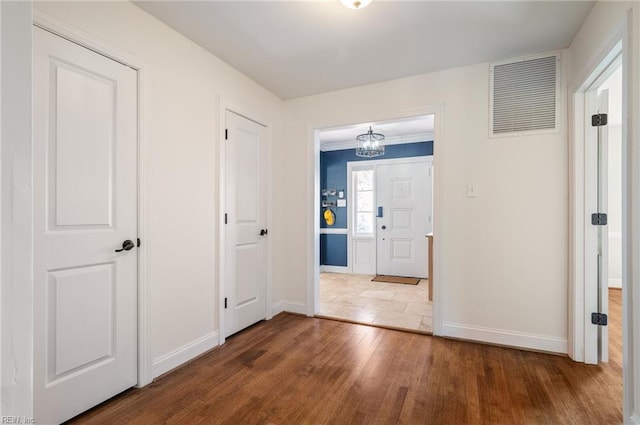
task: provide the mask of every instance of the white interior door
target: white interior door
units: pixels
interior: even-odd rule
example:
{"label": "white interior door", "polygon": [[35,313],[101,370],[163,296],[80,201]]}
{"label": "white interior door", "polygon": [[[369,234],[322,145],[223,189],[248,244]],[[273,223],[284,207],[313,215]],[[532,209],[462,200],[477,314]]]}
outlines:
{"label": "white interior door", "polygon": [[227,140],[225,145],[226,165],[225,178],[226,233],[225,290],[225,337],[235,333],[261,320],[266,318],[266,238],[268,234],[266,223],[266,127],[232,112],[227,110],[226,117]]}
{"label": "white interior door", "polygon": [[432,189],[431,162],[427,160],[380,165],[376,167],[376,195],[378,208],[377,229],[377,274],[426,278],[428,271],[428,242],[425,236],[432,231]]}
{"label": "white interior door", "polygon": [[[136,384],[137,358],[137,257],[136,253],[137,225],[137,72],[130,68],[39,28],[34,28],[34,329],[34,410],[37,423],[50,424],[62,422]],[[126,250],[118,251],[126,240],[130,240]]]}
{"label": "white interior door", "polygon": [[[598,312],[608,315],[608,248],[609,234],[607,225],[597,226],[598,234],[599,253],[598,262]],[[597,127],[595,128],[599,131],[598,138],[598,184],[598,206],[597,211],[601,213],[608,213],[608,151],[608,125]],[[598,326],[598,358],[600,362],[608,362],[608,326]],[[609,91],[605,89],[600,91],[598,95],[598,113],[608,113],[609,109],[608,101],[609,97]]]}

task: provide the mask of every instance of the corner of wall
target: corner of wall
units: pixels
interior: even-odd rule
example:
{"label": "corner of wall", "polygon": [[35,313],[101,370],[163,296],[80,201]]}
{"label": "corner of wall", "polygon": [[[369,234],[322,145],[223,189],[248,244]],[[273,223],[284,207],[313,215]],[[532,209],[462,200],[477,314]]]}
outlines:
{"label": "corner of wall", "polygon": [[219,333],[216,331],[188,343],[176,349],[153,360],[152,371],[152,375],[154,379],[198,357],[219,345]]}
{"label": "corner of wall", "polygon": [[302,315],[307,315],[307,308],[306,304],[297,302],[281,300],[273,304],[272,309],[272,315],[275,316],[280,313],[285,312],[297,314]]}

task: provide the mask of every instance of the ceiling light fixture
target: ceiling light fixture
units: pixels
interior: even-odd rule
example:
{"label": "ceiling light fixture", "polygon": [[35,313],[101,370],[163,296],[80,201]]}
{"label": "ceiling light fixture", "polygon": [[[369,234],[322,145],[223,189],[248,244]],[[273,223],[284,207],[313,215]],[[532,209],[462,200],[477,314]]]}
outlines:
{"label": "ceiling light fixture", "polygon": [[340,1],[344,6],[349,8],[352,9],[361,9],[369,5],[372,1],[373,0],[340,0]]}
{"label": "ceiling light fixture", "polygon": [[386,137],[382,134],[373,132],[370,126],[369,131],[366,133],[361,134],[356,137],[357,144],[356,145],[356,156],[365,157],[369,158],[384,155],[385,151],[385,147],[383,142]]}

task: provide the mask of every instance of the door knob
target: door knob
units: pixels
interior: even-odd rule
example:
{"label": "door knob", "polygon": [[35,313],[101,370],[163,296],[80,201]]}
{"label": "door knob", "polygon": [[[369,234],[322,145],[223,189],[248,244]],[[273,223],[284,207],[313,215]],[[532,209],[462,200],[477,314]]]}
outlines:
{"label": "door knob", "polygon": [[382,225],[381,228],[382,229],[384,229],[382,230],[386,229],[386,225]]}
{"label": "door knob", "polygon": [[268,234],[268,230],[266,229],[261,229],[259,235],[262,236],[266,235]]}
{"label": "door knob", "polygon": [[130,250],[134,248],[135,246],[134,242],[130,240],[125,240],[122,244],[122,248],[120,249],[116,249],[115,252],[129,251]]}

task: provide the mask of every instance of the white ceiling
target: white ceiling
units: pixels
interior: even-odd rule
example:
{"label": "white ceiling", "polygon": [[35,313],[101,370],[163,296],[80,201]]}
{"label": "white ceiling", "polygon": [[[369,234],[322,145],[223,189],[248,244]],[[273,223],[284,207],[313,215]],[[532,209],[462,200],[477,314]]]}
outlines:
{"label": "white ceiling", "polygon": [[355,148],[355,140],[357,135],[367,132],[370,126],[374,132],[383,134],[385,137],[385,145],[420,142],[433,140],[434,120],[434,115],[426,115],[381,122],[371,122],[351,125],[337,128],[323,129],[318,134],[321,150],[324,151]]}
{"label": "white ceiling", "polygon": [[374,0],[371,5],[361,10],[347,9],[336,0],[278,1],[141,1],[134,2],[140,7],[191,39],[283,99],[288,99],[466,65],[568,47],[593,5],[592,1],[505,1],[499,2],[469,1],[422,1]]}

